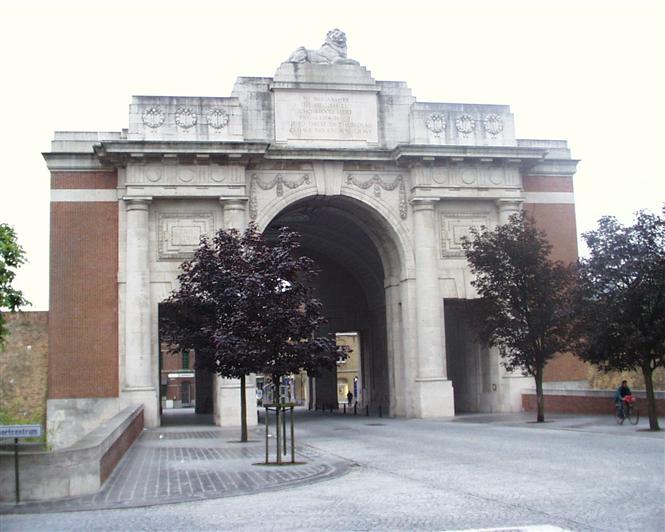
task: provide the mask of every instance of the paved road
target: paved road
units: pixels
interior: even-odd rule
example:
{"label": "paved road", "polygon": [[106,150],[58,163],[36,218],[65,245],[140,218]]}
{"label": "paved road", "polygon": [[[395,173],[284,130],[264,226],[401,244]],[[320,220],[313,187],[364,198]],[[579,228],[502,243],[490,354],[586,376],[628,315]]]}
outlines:
{"label": "paved road", "polygon": [[323,455],[350,463],[348,474],[321,482],[241,496],[130,509],[0,516],[0,527],[3,531],[24,530],[457,530],[497,527],[555,527],[566,530],[618,530],[665,531],[665,434],[644,432],[644,425],[617,427],[611,418],[556,416],[551,423],[531,424],[525,416],[466,416],[450,421],[426,421],[309,414],[299,418],[298,437]]}

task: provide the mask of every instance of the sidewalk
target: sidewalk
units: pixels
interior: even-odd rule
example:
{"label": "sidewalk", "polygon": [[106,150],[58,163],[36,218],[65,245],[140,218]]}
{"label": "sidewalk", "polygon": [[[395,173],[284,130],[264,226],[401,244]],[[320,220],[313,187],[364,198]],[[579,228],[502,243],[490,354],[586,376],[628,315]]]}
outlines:
{"label": "sidewalk", "polygon": [[[93,495],[57,501],[21,503],[17,506],[11,503],[0,503],[0,513],[37,513],[137,507],[241,495],[304,484],[343,475],[352,463],[336,457],[327,456],[309,446],[296,444],[296,465],[265,466],[265,432],[262,426],[250,430],[250,442],[239,443],[239,428],[220,428],[213,425],[180,425],[145,430],[127,453],[99,492]],[[270,437],[271,461],[275,461],[275,439]],[[290,463],[290,454],[283,460]]]}
{"label": "sidewalk", "polygon": [[578,431],[590,433],[603,433],[608,434],[640,436],[665,439],[665,418],[659,417],[660,432],[649,432],[649,422],[646,416],[640,417],[638,425],[631,425],[627,420],[621,425],[617,424],[614,416],[608,415],[568,414],[564,413],[549,413],[545,410],[545,421],[541,423],[536,423],[536,412],[528,412],[505,414],[463,414],[451,419],[452,422],[486,424],[515,427]]}

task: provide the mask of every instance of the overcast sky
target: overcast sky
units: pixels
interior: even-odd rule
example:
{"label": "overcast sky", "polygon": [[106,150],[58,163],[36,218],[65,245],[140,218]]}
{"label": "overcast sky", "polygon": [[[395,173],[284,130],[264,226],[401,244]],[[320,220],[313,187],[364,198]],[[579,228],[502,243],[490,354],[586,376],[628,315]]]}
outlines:
{"label": "overcast sky", "polygon": [[132,95],[229,96],[236,76],[271,76],[297,46],[318,47],[329,29],[339,27],[348,34],[348,55],[370,69],[375,79],[406,81],[419,101],[509,104],[514,112],[517,138],[568,139],[574,158],[581,159],[575,181],[578,232],[592,229],[600,215],[612,214],[629,224],[636,209],[659,210],[665,199],[665,82],[664,10],[662,0],[448,1],[248,1],[58,1],[2,0],[0,7],[0,45],[2,49],[0,95],[3,103],[1,128],[0,221],[14,225],[30,262],[21,268],[16,284],[33,303],[32,310],[48,309],[49,174],[40,152],[48,151],[54,130],[118,131],[128,126],[128,106]]}

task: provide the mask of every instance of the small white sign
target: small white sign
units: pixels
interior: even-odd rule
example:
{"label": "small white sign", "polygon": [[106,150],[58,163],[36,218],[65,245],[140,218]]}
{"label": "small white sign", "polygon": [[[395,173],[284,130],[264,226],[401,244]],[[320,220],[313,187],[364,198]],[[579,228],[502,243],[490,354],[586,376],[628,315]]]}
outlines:
{"label": "small white sign", "polygon": [[26,424],[24,425],[0,425],[0,438],[16,438],[39,437],[42,435],[42,426],[38,424],[30,425]]}
{"label": "small white sign", "polygon": [[193,373],[169,373],[167,378],[194,378],[195,374]]}

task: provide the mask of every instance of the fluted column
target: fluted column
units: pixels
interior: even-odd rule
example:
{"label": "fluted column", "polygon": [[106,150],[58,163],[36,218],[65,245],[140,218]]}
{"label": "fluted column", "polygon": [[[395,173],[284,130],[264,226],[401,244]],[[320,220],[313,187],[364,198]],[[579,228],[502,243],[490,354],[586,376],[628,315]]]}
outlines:
{"label": "fluted column", "polygon": [[151,198],[142,197],[140,198],[125,198],[126,208],[126,284],[124,309],[125,313],[125,388],[130,389],[149,389],[153,387],[151,336],[151,308],[149,252],[149,205]]}

